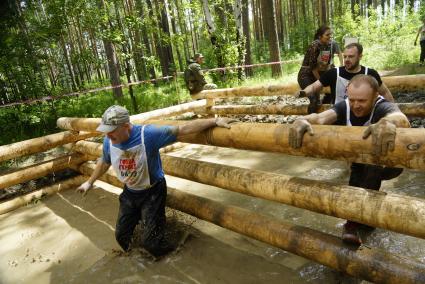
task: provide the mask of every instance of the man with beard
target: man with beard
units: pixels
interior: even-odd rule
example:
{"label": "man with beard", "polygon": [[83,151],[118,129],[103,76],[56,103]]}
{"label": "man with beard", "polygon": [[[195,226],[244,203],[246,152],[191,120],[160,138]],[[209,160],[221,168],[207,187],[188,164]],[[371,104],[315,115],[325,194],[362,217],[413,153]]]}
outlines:
{"label": "man with beard", "polygon": [[355,75],[362,74],[369,75],[375,78],[379,85],[378,93],[386,99],[387,101],[394,102],[394,99],[390,91],[382,81],[380,76],[376,70],[360,65],[360,61],[362,57],[363,48],[361,44],[357,43],[351,43],[346,46],[344,52],[344,66],[331,69],[322,75],[319,80],[308,86],[304,90],[300,90],[299,97],[308,97],[310,101],[309,109],[309,113],[316,112],[319,105],[319,94],[323,87],[331,86],[331,94],[326,94],[322,102],[322,103],[335,104],[341,101],[345,100],[347,86],[349,82]]}
{"label": "man with beard", "polygon": [[[318,114],[314,113],[298,118],[291,126],[289,132],[289,145],[293,148],[301,148],[303,137],[307,131],[310,136],[314,135],[312,124],[329,125],[363,126],[367,126],[363,134],[363,140],[372,137],[373,154],[379,157],[387,155],[387,153],[394,150],[397,127],[408,128],[410,124],[407,118],[398,108],[394,103],[389,102],[379,95],[379,86],[376,79],[369,75],[359,74],[352,78],[347,87],[347,98],[335,104],[333,108]],[[391,168],[374,165],[358,163],[352,163],[350,176],[349,185],[363,188],[371,190],[379,190],[381,185],[382,180],[388,180],[396,177],[402,172],[402,168]],[[367,228],[367,226],[349,220],[344,224],[342,238],[344,242],[352,243],[358,245],[362,243],[358,230],[360,229]]]}

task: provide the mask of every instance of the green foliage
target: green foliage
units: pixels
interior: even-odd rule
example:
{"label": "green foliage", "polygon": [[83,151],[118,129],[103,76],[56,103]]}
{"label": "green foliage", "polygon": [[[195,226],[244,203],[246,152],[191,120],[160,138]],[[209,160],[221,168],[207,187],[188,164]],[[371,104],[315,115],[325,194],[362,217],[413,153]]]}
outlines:
{"label": "green foliage", "polygon": [[343,16],[334,19],[334,32],[336,40],[340,43],[343,43],[343,36],[348,35],[358,37],[364,48],[362,64],[373,67],[375,69],[384,69],[393,68],[405,64],[416,62],[419,55],[419,49],[414,47],[413,44],[416,32],[420,24],[419,15],[413,12],[408,12],[404,15],[402,9],[396,8],[393,12],[383,17],[374,10],[369,11],[369,18],[359,16],[354,19],[348,9]]}

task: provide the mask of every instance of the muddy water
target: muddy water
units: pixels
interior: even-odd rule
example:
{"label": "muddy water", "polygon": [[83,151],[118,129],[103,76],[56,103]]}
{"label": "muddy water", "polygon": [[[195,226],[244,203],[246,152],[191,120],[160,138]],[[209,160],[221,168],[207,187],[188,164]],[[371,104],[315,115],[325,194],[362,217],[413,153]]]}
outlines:
{"label": "muddy water", "polygon": [[[180,227],[190,232],[190,236],[179,252],[172,254],[157,262],[145,254],[136,244],[134,250],[128,255],[117,253],[118,247],[114,239],[114,226],[118,209],[117,194],[121,190],[98,182],[99,188],[95,189],[84,199],[69,190],[43,200],[34,205],[0,216],[0,237],[2,241],[0,248],[0,283],[360,283],[361,281],[341,274],[331,269],[263,243],[176,211],[168,210],[170,228]],[[192,145],[172,153],[172,155],[242,167],[314,179],[346,183],[348,175],[348,164],[341,162],[313,159],[275,154],[196,145]],[[315,213],[285,205],[243,195],[177,178],[167,177],[169,186],[218,201],[224,204],[237,206],[277,218],[284,221],[308,227],[337,236],[341,235],[341,227],[344,220]],[[375,247],[425,262],[425,240],[405,236],[376,228],[365,240],[367,246]],[[424,198],[422,187],[425,181],[425,173],[406,170],[400,177],[383,183],[382,190]]]}

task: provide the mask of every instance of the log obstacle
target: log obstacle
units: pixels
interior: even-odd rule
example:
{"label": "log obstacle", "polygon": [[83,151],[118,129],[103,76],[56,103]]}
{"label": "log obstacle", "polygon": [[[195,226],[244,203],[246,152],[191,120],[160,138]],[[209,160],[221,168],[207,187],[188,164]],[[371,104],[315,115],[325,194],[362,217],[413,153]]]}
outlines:
{"label": "log obstacle", "polygon": [[45,136],[27,140],[11,144],[0,146],[0,162],[23,156],[45,151],[53,148],[58,146],[97,136],[99,134],[93,133],[85,133],[87,132],[77,133],[68,131],[58,133]]}
{"label": "log obstacle", "polygon": [[[210,90],[206,90],[192,96],[192,98],[197,99],[231,98],[232,97],[261,96],[270,96],[293,95],[300,90],[298,83],[294,82],[293,83],[281,84],[276,84],[260,86],[242,87],[220,89]],[[382,77],[382,81],[387,85],[391,92],[402,91],[404,92],[409,91],[421,91],[425,89],[425,75],[419,74],[421,75],[394,76]],[[322,92],[330,92],[330,88],[324,88]]]}
{"label": "log obstacle", "polygon": [[[152,111],[131,116],[130,117],[130,121],[135,124],[140,124],[149,119],[161,118],[169,116],[173,116],[181,114],[187,112],[195,110],[199,111],[205,108],[207,101],[205,100],[200,100],[191,102]],[[73,130],[80,129],[80,131],[96,132],[96,129],[101,122],[101,118],[80,118],[62,117],[57,120],[57,127],[68,130]],[[97,132],[97,135],[101,134]]]}
{"label": "log obstacle", "polygon": [[[378,283],[423,283],[425,279],[425,264],[399,255],[390,254],[381,250],[363,246],[355,248],[345,244],[337,237],[304,227],[282,222],[273,218],[233,206],[226,206],[211,200],[168,188],[167,205],[173,208],[231,230],[275,246],[290,252],[359,278]],[[100,178],[100,179],[121,188],[122,185],[111,170]],[[85,163],[79,167],[81,172],[89,176],[94,169],[95,164]]]}
{"label": "log obstacle", "polygon": [[[361,138],[366,127],[354,127],[323,125],[313,125],[315,136],[305,135],[303,145],[300,149],[293,149],[288,145],[289,128],[287,124],[234,123],[230,129],[215,127],[194,135],[186,135],[178,138],[180,142],[209,145],[270,152],[279,152],[299,156],[305,156],[361,163],[383,165],[391,167],[403,167],[407,168],[425,170],[425,133],[424,129],[397,128],[395,144],[395,150],[384,156],[377,156],[373,154],[372,142],[370,137],[365,140]],[[148,121],[147,123],[162,125],[178,125],[186,123],[185,121],[166,121]]]}
{"label": "log obstacle", "polygon": [[[246,169],[167,155],[161,155],[164,172],[169,175],[223,188],[232,191],[282,203],[335,217],[356,221],[374,227],[378,227],[425,239],[425,200],[418,198],[369,190],[345,185],[339,185],[328,182],[317,181],[255,170]],[[95,156],[100,156],[102,151],[99,143],[80,141],[75,144],[74,150],[83,154],[89,154]]]}
{"label": "log obstacle", "polygon": [[86,178],[82,176],[78,176],[55,184],[36,191],[22,196],[17,197],[11,200],[1,203],[0,204],[0,214],[3,214],[12,211],[29,203],[35,199],[39,199],[47,195],[51,195],[60,191],[70,189],[74,189],[86,180]]}
{"label": "log obstacle", "polygon": [[[216,127],[197,134],[178,137],[180,142],[199,144],[205,144],[224,147],[271,152],[279,152],[292,155],[341,160],[351,162],[382,165],[393,167],[401,167],[425,170],[425,133],[422,129],[398,128],[397,131],[394,151],[379,157],[373,154],[371,138],[365,140],[361,138],[366,127],[354,127],[323,125],[314,125],[315,136],[305,135],[303,145],[300,149],[293,149],[288,145],[289,125],[284,124],[234,123],[231,129],[227,129]],[[186,121],[154,120],[146,121],[146,123],[161,125],[180,125],[188,122]]]}
{"label": "log obstacle", "polygon": [[[307,115],[307,105],[294,105],[277,104],[273,105],[219,105],[209,108],[198,111],[201,113],[223,115],[246,115],[244,114],[255,115],[269,114],[276,115]],[[397,105],[402,112],[407,116],[414,117],[425,117],[425,103],[399,103]],[[332,106],[328,104],[319,106],[318,112],[322,112],[331,108]]]}
{"label": "log obstacle", "polygon": [[425,283],[425,264],[421,262],[398,255],[392,254],[373,248],[362,246],[357,249],[348,246],[340,239],[332,235],[282,221],[234,206],[226,206],[211,200],[169,188],[166,204],[170,207],[236,232],[253,238],[314,261],[350,275],[376,283]]}
{"label": "log obstacle", "polygon": [[80,155],[69,155],[57,158],[50,161],[45,162],[27,167],[14,172],[10,173],[0,176],[0,190],[8,187],[14,185],[34,179],[42,177],[52,172],[63,170],[70,167],[71,163],[81,163],[86,160]]}

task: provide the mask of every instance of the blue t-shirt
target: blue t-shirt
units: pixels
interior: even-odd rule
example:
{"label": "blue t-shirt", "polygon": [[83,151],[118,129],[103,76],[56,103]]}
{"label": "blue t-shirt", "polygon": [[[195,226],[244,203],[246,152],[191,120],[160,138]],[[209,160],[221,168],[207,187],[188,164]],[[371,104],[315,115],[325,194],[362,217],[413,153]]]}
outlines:
{"label": "blue t-shirt", "polygon": [[[144,132],[144,140],[146,151],[149,175],[151,184],[153,184],[164,177],[164,174],[160,158],[159,149],[176,141],[175,126],[167,126],[145,125]],[[112,145],[122,150],[126,150],[133,147],[141,144],[141,132],[142,126],[138,125],[133,125],[129,139],[122,143]],[[105,136],[103,143],[103,161],[108,164],[111,164],[110,149],[110,139]]]}

